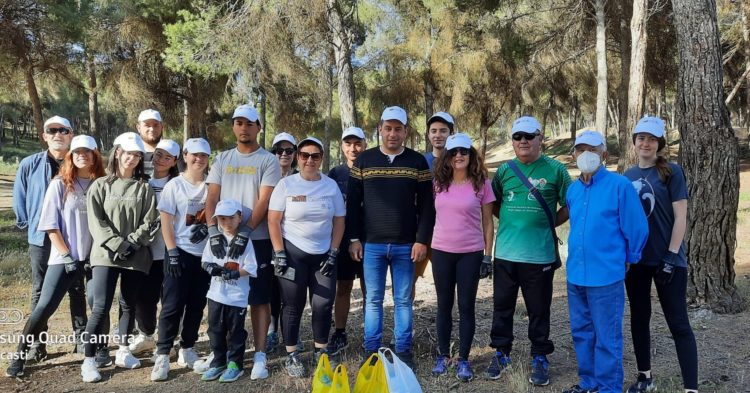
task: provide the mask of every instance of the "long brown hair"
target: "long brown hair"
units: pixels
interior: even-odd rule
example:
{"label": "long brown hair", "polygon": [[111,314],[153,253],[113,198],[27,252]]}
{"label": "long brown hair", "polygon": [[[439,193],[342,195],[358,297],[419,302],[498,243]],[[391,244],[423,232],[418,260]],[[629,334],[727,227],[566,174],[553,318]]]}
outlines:
{"label": "long brown hair", "polygon": [[[68,194],[74,191],[74,183],[78,175],[79,169],[74,165],[72,155],[73,157],[73,151],[69,151],[65,156],[58,175],[63,183],[65,192],[62,200],[66,199]],[[103,160],[99,151],[97,150],[91,150],[93,154],[93,162],[90,171],[89,179],[92,180],[96,179],[105,175]]]}
{"label": "long brown hair", "polygon": [[[117,155],[118,150],[124,152],[120,147],[115,147],[110,152],[106,169],[107,175],[106,181],[111,185],[118,178],[119,164],[119,159]],[[142,182],[147,182],[150,178],[145,172],[144,156],[141,152],[141,158],[133,173],[133,178]]]}
{"label": "long brown hair", "polygon": [[[667,145],[665,137],[656,137],[658,142],[657,155],[655,166],[658,175],[662,183],[666,183],[668,179],[672,174],[672,170],[670,166],[668,161],[669,155],[669,149]],[[638,134],[633,134],[632,140],[634,145],[636,141]]]}
{"label": "long brown hair", "polygon": [[[440,156],[436,158],[433,164],[434,186],[434,191],[436,194],[442,192],[447,192],[449,188],[453,178],[452,158],[448,150],[444,150]],[[474,190],[477,194],[483,189],[485,181],[488,177],[488,172],[483,160],[476,149],[472,146],[469,151],[469,164],[467,170],[467,176],[470,180]]]}

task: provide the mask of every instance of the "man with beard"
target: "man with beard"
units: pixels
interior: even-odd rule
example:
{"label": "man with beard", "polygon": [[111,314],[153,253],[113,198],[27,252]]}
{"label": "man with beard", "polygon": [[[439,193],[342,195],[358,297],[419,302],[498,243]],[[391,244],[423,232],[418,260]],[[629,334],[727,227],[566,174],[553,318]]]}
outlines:
{"label": "man with beard", "polygon": [[[13,209],[16,216],[16,226],[21,229],[27,228],[32,278],[32,292],[31,311],[35,308],[41,294],[42,285],[47,270],[51,247],[51,242],[46,232],[38,230],[43,201],[51,179],[57,176],[61,164],[68,151],[74,134],[69,120],[59,116],[53,116],[44,123],[43,139],[48,144],[48,149],[25,158],[20,163],[13,189]],[[85,297],[82,279],[68,290],[72,323],[77,338],[84,329],[87,322]],[[31,347],[27,355],[27,362],[42,361],[47,356],[46,344],[35,342]]]}
{"label": "man with beard", "polygon": [[162,137],[163,128],[162,117],[158,111],[151,109],[146,109],[140,113],[138,117],[137,130],[142,139],[143,140],[146,152],[143,159],[145,171],[151,178],[153,175],[153,155],[156,149],[157,145],[160,141]]}
{"label": "man with beard", "polygon": [[[273,250],[268,230],[267,217],[268,206],[272,192],[281,177],[281,169],[276,157],[258,144],[257,137],[261,130],[261,125],[256,109],[249,105],[241,105],[235,109],[232,119],[232,128],[237,141],[237,148],[217,154],[207,178],[208,190],[205,212],[208,222],[209,247],[215,257],[223,259],[225,255],[233,259],[242,255],[249,239],[251,239],[258,263],[257,276],[250,278],[250,286],[249,303],[255,348],[254,363],[251,373],[251,380],[268,378],[268,371],[266,365],[266,338],[270,321],[271,284],[275,277],[271,263]],[[218,200],[235,199],[243,205],[243,222],[238,234],[232,239],[227,250],[226,237],[219,231],[214,214]]]}

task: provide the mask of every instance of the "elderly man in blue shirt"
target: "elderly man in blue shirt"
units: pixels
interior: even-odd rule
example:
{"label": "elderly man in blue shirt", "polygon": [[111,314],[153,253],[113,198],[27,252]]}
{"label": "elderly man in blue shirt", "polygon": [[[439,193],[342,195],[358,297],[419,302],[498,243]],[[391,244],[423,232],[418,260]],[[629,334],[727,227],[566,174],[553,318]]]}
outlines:
{"label": "elderly man in blue shirt", "polygon": [[629,180],[623,176],[608,171],[603,164],[607,159],[606,142],[601,133],[594,131],[584,131],[575,140],[573,155],[581,172],[581,177],[569,187],[566,198],[570,213],[570,231],[568,243],[567,276],[568,297],[571,331],[578,362],[579,383],[563,393],[622,393],[623,378],[622,351],[623,344],[622,323],[624,308],[624,278],[629,265],[639,261],[648,236],[648,223],[636,193]]}

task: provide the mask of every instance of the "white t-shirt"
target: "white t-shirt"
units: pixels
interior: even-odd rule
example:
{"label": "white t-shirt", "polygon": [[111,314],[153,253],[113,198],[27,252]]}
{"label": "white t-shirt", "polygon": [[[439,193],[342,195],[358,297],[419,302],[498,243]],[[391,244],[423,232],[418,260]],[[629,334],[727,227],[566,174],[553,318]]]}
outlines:
{"label": "white t-shirt", "polygon": [[[261,148],[252,153],[246,154],[240,153],[236,148],[231,150],[222,152],[217,155],[211,167],[206,183],[221,185],[220,200],[229,199],[235,199],[243,205],[243,220],[242,225],[246,224],[250,216],[249,212],[253,209],[258,200],[261,186],[275,187],[281,177],[281,171],[279,163],[274,155]],[[252,232],[251,239],[255,240],[270,239],[268,231],[267,221],[265,218]]]}
{"label": "white t-shirt", "polygon": [[[201,261],[208,263],[216,263],[220,266],[226,267],[232,270],[239,270],[240,268],[248,272],[249,276],[243,276],[236,280],[225,280],[220,276],[215,276],[211,278],[211,282],[206,297],[217,302],[227,305],[244,308],[248,306],[248,297],[251,289],[250,284],[249,277],[257,277],[257,263],[252,242],[248,242],[247,248],[237,261],[228,261],[228,257],[221,259],[216,258],[211,251],[210,246],[206,246]],[[229,244],[233,236],[224,235]]]}
{"label": "white t-shirt", "polygon": [[189,241],[192,234],[191,230],[192,224],[206,223],[205,212],[205,205],[207,193],[207,186],[205,182],[193,185],[181,175],[167,183],[162,192],[157,207],[159,211],[167,213],[174,216],[173,222],[176,245],[181,249],[195,256],[200,256],[204,251],[207,240],[205,239],[200,243],[194,244]]}
{"label": "white t-shirt", "polygon": [[343,217],[346,213],[343,197],[335,181],[321,173],[321,180],[311,181],[303,179],[299,173],[282,179],[275,188],[269,203],[269,210],[285,212],[281,224],[282,236],[304,252],[315,255],[325,253],[330,249],[333,225],[333,217]]}
{"label": "white t-shirt", "polygon": [[[39,231],[59,229],[73,260],[86,260],[89,256],[92,244],[92,236],[88,229],[87,209],[85,192],[92,180],[78,178],[73,183],[73,190],[65,196],[65,186],[60,178],[56,178],[51,181],[46,192],[38,226]],[[52,245],[50,252],[48,265],[62,264],[61,253]]]}
{"label": "white t-shirt", "polygon": [[[161,231],[158,231],[155,236],[153,242],[149,245],[152,255],[152,259],[156,261],[164,260],[164,257],[166,248]],[[168,175],[167,177],[156,179],[153,178],[149,180],[149,184],[154,190],[157,202],[157,204],[160,200],[161,193],[165,186],[169,181]]]}

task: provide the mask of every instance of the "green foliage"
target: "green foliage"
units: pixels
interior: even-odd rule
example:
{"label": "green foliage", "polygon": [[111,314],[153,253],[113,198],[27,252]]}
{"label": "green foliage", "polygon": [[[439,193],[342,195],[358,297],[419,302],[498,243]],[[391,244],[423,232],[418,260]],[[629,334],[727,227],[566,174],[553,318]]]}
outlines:
{"label": "green foliage", "polygon": [[200,61],[200,56],[205,49],[212,44],[215,38],[212,33],[211,26],[215,21],[218,10],[216,7],[210,7],[198,13],[192,13],[186,10],[177,11],[178,19],[176,23],[165,25],[164,30],[168,45],[164,52],[165,65],[174,72],[198,75],[209,77],[224,73],[219,62],[212,62]]}

